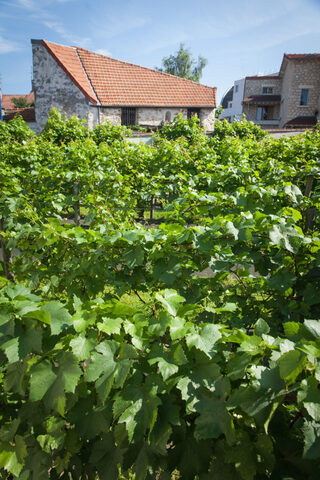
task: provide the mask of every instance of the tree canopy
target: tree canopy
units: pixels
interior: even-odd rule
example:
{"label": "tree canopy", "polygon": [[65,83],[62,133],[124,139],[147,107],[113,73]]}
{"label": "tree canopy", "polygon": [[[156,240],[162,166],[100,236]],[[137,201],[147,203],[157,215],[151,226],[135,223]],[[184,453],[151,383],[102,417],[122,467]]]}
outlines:
{"label": "tree canopy", "polygon": [[198,60],[193,59],[189,50],[185,48],[183,43],[181,43],[178,51],[174,54],[169,56],[162,59],[162,67],[156,69],[161,71],[194,81],[199,82],[202,75],[202,70],[207,64],[207,59],[201,56],[198,56]]}
{"label": "tree canopy", "polygon": [[12,97],[12,102],[16,108],[25,108],[30,106],[34,106],[34,102],[31,102],[29,103],[26,98],[22,97],[14,97],[13,99]]}

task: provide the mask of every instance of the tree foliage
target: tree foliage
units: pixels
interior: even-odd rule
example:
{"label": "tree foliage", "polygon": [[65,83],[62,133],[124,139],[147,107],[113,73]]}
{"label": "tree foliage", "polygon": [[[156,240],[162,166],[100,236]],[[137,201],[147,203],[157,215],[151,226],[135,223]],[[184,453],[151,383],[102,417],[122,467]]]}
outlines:
{"label": "tree foliage", "polygon": [[[218,123],[215,135],[206,137],[195,119],[187,121],[179,117],[156,136],[151,147],[126,142],[126,131],[108,124],[88,132],[78,119],[66,119],[53,111],[43,133],[35,137],[20,118],[2,125],[0,136],[0,239],[1,243],[0,296],[0,475],[7,480],[75,479],[79,480],[168,479],[206,480],[225,479],[318,479],[320,468],[319,442],[320,434],[320,332],[319,219],[320,135],[317,130],[295,137],[274,140],[247,121],[236,124]],[[140,211],[147,211],[154,199],[161,205],[159,225],[150,224]]]}
{"label": "tree foliage", "polygon": [[167,73],[198,82],[201,78],[203,69],[207,64],[207,59],[199,55],[197,60],[193,59],[189,50],[184,47],[184,44],[181,43],[179,49],[176,53],[162,59],[162,67],[157,69]]}
{"label": "tree foliage", "polygon": [[12,98],[12,103],[14,104],[15,108],[24,108],[32,106],[34,106],[34,102],[28,102],[26,98],[24,97],[16,97]]}

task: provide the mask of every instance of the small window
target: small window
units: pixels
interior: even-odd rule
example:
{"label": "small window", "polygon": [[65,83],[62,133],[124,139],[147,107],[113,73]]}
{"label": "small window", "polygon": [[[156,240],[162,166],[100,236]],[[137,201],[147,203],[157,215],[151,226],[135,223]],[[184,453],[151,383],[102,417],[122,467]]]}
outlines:
{"label": "small window", "polygon": [[273,87],[263,87],[262,92],[264,94],[272,94],[273,92]]}
{"label": "small window", "polygon": [[239,88],[239,86],[237,85],[235,85],[235,93],[237,93]]}
{"label": "small window", "polygon": [[306,106],[308,101],[308,89],[302,89],[301,91],[300,102],[300,106]]}
{"label": "small window", "polygon": [[200,109],[198,108],[189,108],[188,111],[188,119],[192,118],[194,115],[198,116],[199,119],[200,115]]}
{"label": "small window", "polygon": [[171,122],[171,112],[169,111],[167,111],[165,115],[165,122],[169,122],[167,123]]}
{"label": "small window", "polygon": [[228,104],[228,108],[232,108],[232,101],[229,101]]}
{"label": "small window", "polygon": [[128,107],[124,107],[126,108],[122,108],[121,115],[121,124],[127,126],[135,125],[136,123],[136,108]]}

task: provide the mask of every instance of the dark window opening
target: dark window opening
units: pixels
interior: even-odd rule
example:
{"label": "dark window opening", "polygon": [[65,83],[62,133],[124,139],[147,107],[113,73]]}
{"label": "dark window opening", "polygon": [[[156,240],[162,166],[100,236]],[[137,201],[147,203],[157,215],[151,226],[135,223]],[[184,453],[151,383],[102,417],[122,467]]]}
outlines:
{"label": "dark window opening", "polygon": [[271,106],[261,106],[257,107],[257,119],[258,121],[267,120],[273,120],[273,107]]}
{"label": "dark window opening", "polygon": [[303,89],[301,90],[300,105],[302,106],[306,106],[308,101],[308,91],[307,89]]}
{"label": "dark window opening", "polygon": [[188,119],[189,119],[195,115],[199,117],[197,118],[200,118],[200,109],[198,108],[189,108],[188,111]]}
{"label": "dark window opening", "polygon": [[124,107],[126,108],[122,108],[121,115],[121,124],[127,126],[135,125],[136,123],[136,108],[128,107]]}
{"label": "dark window opening", "polygon": [[165,122],[171,122],[171,112],[169,111],[167,111],[165,115]]}
{"label": "dark window opening", "polygon": [[272,94],[273,92],[273,87],[263,87],[262,92],[264,94]]}

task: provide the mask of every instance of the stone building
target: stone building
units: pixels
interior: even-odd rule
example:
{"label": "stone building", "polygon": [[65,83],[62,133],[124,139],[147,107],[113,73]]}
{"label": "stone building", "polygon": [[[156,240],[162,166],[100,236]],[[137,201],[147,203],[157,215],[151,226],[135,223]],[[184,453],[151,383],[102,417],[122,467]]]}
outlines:
{"label": "stone building", "polygon": [[252,121],[267,129],[290,128],[306,128],[316,124],[320,117],[320,54],[284,54],[279,73],[262,76],[258,75],[245,77],[242,101],[242,112],[248,120]]}
{"label": "stone building", "polygon": [[216,100],[216,88],[203,85],[155,70],[139,66],[102,55],[77,47],[64,46],[41,40],[31,40],[33,53],[33,89],[35,96],[35,104],[37,128],[41,130],[45,124],[51,108],[55,107],[68,115],[75,115],[81,118],[86,118],[89,129],[108,120],[113,124],[136,125],[148,127],[159,127],[167,121],[171,121],[175,115],[181,113],[184,118],[197,114],[203,127],[208,131],[212,131],[214,127]]}
{"label": "stone building", "polygon": [[[29,126],[32,130],[36,130],[35,116],[34,99],[34,95],[32,91],[28,94],[16,94],[18,95],[10,94],[4,94],[2,95],[0,90],[1,100],[1,109],[2,117],[3,121],[7,121],[11,120],[16,116],[22,116],[23,120],[27,122]],[[19,107],[17,108],[13,100],[14,99],[23,99],[27,105],[24,107]]]}

